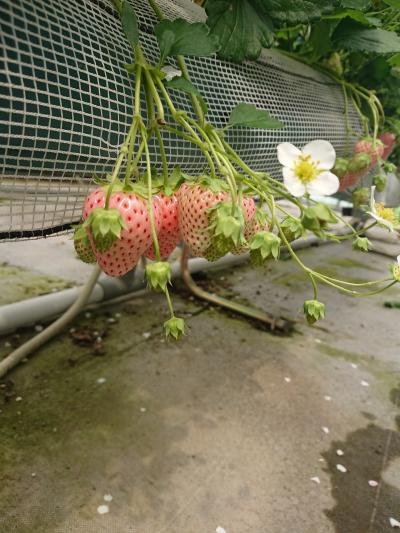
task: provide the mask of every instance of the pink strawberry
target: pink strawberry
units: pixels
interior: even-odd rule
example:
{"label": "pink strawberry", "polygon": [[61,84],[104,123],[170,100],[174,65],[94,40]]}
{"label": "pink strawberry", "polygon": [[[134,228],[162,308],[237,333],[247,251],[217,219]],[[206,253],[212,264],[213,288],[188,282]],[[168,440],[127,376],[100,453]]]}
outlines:
{"label": "pink strawberry", "polygon": [[354,149],[354,154],[361,153],[366,153],[370,156],[371,160],[371,166],[375,166],[379,158],[382,158],[384,150],[384,144],[378,138],[374,143],[373,139],[367,139],[360,140],[356,145]]}
{"label": "pink strawberry", "polygon": [[[261,209],[256,207],[254,200],[251,198],[243,198],[243,206],[245,210],[245,221],[244,236],[246,243],[231,252],[235,255],[239,255],[248,252],[248,244],[254,235],[260,231],[268,231],[269,225],[266,219],[265,214]],[[246,199],[248,205],[252,207],[246,209]]]}
{"label": "pink strawberry", "polygon": [[180,187],[178,196],[179,210],[179,226],[182,237],[191,250],[194,256],[203,257],[211,246],[211,236],[209,230],[210,223],[208,214],[208,210],[217,204],[228,199],[229,195],[221,184],[219,191],[217,188],[213,190],[205,184],[196,184],[185,182]]}
{"label": "pink strawberry", "polygon": [[[99,250],[95,243],[95,238],[91,229],[89,231],[89,236],[98,263],[104,272],[111,276],[121,276],[130,271],[136,265],[140,258],[151,243],[151,229],[146,200],[130,192],[124,192],[118,191],[111,194],[109,205],[109,210],[115,210],[119,212],[124,225],[121,230],[119,238],[115,239],[107,250]],[[86,221],[93,211],[105,207],[106,192],[104,188],[98,188],[88,195],[85,201],[83,213],[83,217]],[[158,230],[161,223],[161,210],[157,202],[153,206],[156,226]]]}
{"label": "pink strawberry", "polygon": [[[170,196],[160,193],[158,196],[162,213],[162,222],[161,227],[158,233],[158,237],[161,259],[164,259],[168,257],[176,247],[180,240],[180,236],[178,212],[178,198],[175,193]],[[152,260],[156,260],[153,243],[146,251],[144,256]]]}
{"label": "pink strawberry", "polygon": [[382,156],[382,159],[386,160],[391,154],[395,147],[396,143],[396,135],[393,133],[389,132],[385,132],[379,136],[379,140],[384,144],[384,148]]}
{"label": "pink strawberry", "polygon": [[88,234],[85,228],[81,225],[77,226],[74,232],[74,247],[77,255],[80,260],[86,263],[95,263],[96,260]]}

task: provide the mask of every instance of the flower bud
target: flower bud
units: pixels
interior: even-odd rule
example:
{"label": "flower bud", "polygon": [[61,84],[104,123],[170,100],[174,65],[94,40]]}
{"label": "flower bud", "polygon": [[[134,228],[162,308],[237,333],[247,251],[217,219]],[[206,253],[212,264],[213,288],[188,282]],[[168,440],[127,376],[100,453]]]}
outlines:
{"label": "flower bud", "polygon": [[311,325],[320,319],[325,318],[325,305],[317,300],[308,300],[304,302],[303,310],[308,323]]}

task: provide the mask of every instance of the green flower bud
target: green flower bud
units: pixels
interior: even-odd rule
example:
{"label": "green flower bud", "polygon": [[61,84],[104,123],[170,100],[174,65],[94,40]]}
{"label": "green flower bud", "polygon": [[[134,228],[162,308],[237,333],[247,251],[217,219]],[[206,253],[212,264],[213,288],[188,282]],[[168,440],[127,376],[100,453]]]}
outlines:
{"label": "green flower bud", "polygon": [[367,252],[372,248],[372,245],[368,238],[364,237],[356,237],[353,242],[352,245],[353,249],[358,251]]}
{"label": "green flower bud", "polygon": [[366,187],[361,187],[363,188],[358,188],[353,191],[352,194],[352,199],[354,207],[360,207],[360,206],[368,204],[370,199],[370,191],[371,190]]}
{"label": "green flower bud", "polygon": [[156,262],[147,264],[145,269],[147,282],[149,287],[150,288],[156,291],[160,291],[165,292],[168,284],[171,280],[171,267],[169,262]]}
{"label": "green flower bud", "polygon": [[311,325],[320,319],[325,318],[325,305],[317,300],[308,300],[304,302],[303,310],[308,323]]}
{"label": "green flower bud", "polygon": [[376,191],[378,192],[382,192],[385,190],[387,182],[387,179],[385,175],[381,175],[381,174],[373,177],[373,185],[377,186],[376,187]]}
{"label": "green flower bud", "polygon": [[346,173],[348,169],[349,164],[349,160],[344,158],[337,158],[335,164],[334,168],[332,170],[333,173],[340,178],[341,177],[343,177]]}
{"label": "green flower bud", "polygon": [[268,258],[272,256],[274,259],[278,259],[280,253],[281,239],[271,232],[265,231],[260,231],[254,235],[249,244],[251,261],[254,266],[262,266]]}
{"label": "green flower bud", "polygon": [[171,337],[177,340],[185,334],[185,324],[184,319],[173,316],[163,324],[165,334],[167,338]]}

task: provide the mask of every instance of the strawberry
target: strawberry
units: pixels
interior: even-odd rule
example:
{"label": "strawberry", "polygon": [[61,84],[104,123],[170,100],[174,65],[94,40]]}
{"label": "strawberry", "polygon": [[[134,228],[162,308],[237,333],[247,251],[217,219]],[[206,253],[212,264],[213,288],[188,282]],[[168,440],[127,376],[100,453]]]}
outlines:
{"label": "strawberry", "polygon": [[179,226],[182,237],[194,256],[204,257],[208,249],[210,249],[212,244],[211,235],[209,229],[210,224],[209,215],[209,209],[229,199],[229,195],[226,189],[226,184],[221,180],[213,180],[212,184],[204,183],[192,183],[186,182],[181,185],[178,193],[179,215]]}
{"label": "strawberry", "polygon": [[353,186],[358,182],[360,178],[366,174],[366,170],[361,170],[363,171],[346,172],[340,179],[340,185],[338,191],[339,192],[341,192]]}
{"label": "strawberry", "polygon": [[[239,255],[244,253],[249,250],[248,244],[255,234],[261,231],[268,231],[269,225],[265,213],[261,208],[256,208],[253,198],[243,198],[243,207],[245,210],[245,219],[244,236],[246,243],[231,251],[235,255]],[[246,208],[246,201],[251,208]]]}
{"label": "strawberry", "polygon": [[96,260],[88,234],[85,228],[81,224],[76,227],[74,234],[74,247],[77,255],[80,260],[86,263],[95,263]]}
{"label": "strawberry", "polygon": [[361,152],[355,153],[352,159],[348,162],[347,170],[343,175],[339,177],[340,182],[339,191],[340,192],[353,186],[358,182],[360,178],[366,175],[369,171],[371,167],[372,162],[372,158],[370,154],[366,152]]}
{"label": "strawberry", "polygon": [[[161,227],[158,233],[158,237],[161,259],[164,259],[168,257],[176,247],[180,240],[180,235],[178,213],[178,198],[176,194],[168,196],[161,192],[158,196],[158,200],[162,214],[162,222]],[[156,260],[153,243],[151,244],[144,254],[144,256],[152,260]]]}
{"label": "strawberry", "polygon": [[[104,272],[111,276],[121,276],[133,269],[145,251],[150,245],[152,240],[149,215],[146,200],[131,192],[116,191],[111,194],[109,205],[109,209],[103,209],[105,205],[106,188],[98,188],[88,195],[85,201],[83,216],[89,228],[89,235],[98,264]],[[105,246],[103,241],[102,224],[108,217],[110,213],[119,215],[119,229],[115,229],[114,219],[112,221],[110,230],[105,237]],[[156,226],[158,230],[161,223],[161,209],[156,201],[153,207]]]}
{"label": "strawberry", "polygon": [[377,139],[374,144],[374,140],[369,138],[359,140],[356,144],[354,151],[355,154],[361,153],[365,153],[369,155],[371,159],[371,164],[372,166],[376,165],[378,159],[382,158],[384,150],[384,146],[383,142]]}
{"label": "strawberry", "polygon": [[390,132],[385,132],[378,137],[380,141],[384,144],[384,149],[382,155],[382,159],[386,160],[391,154],[395,147],[396,143],[396,135]]}

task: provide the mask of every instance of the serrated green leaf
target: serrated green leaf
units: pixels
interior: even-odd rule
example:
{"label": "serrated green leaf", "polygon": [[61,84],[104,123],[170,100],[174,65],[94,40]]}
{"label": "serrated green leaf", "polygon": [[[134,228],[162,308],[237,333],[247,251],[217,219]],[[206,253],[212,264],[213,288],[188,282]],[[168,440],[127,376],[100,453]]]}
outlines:
{"label": "serrated green leaf", "polygon": [[216,37],[210,34],[210,30],[205,23],[190,23],[183,19],[179,18],[172,21],[166,19],[160,22],[155,28],[155,33],[158,40],[161,56],[161,64],[167,56],[175,56],[179,55],[190,56],[210,56],[216,53],[219,47]]}
{"label": "serrated green leaf", "polygon": [[388,63],[392,66],[400,66],[400,53],[398,53],[394,55],[388,60]]}
{"label": "serrated green leaf", "polygon": [[290,24],[305,23],[319,18],[323,15],[330,14],[334,9],[336,3],[331,0],[250,0],[257,12],[262,10],[270,16],[274,20],[280,23],[285,22]]}
{"label": "serrated green leaf", "polygon": [[179,90],[188,94],[191,94],[196,96],[201,106],[203,113],[206,114],[208,110],[208,107],[201,94],[197,88],[188,80],[182,76],[175,77],[169,81],[165,81],[164,83],[168,88],[172,89]]}
{"label": "serrated green leaf", "polygon": [[278,120],[270,116],[268,112],[265,110],[258,109],[254,104],[240,103],[232,111],[229,120],[229,126],[241,126],[265,129],[276,129],[283,128],[284,124]]}
{"label": "serrated green leaf", "polygon": [[339,20],[349,18],[354,20],[364,25],[371,26],[381,26],[381,20],[375,17],[371,17],[361,11],[352,9],[348,9],[346,10],[341,10],[336,12],[328,17],[326,18],[334,20]]}
{"label": "serrated green leaf", "polygon": [[121,22],[123,30],[127,39],[134,48],[139,42],[139,35],[138,24],[136,14],[133,8],[128,0],[124,0],[122,7],[121,14]]}
{"label": "serrated green leaf", "polygon": [[323,20],[314,24],[312,28],[309,41],[318,56],[326,55],[332,48],[332,43],[330,38],[332,27],[332,22],[327,20]]}
{"label": "serrated green leaf", "polygon": [[378,54],[385,54],[400,52],[400,36],[393,32],[378,28],[372,29],[368,29],[364,26],[354,21],[344,20],[339,25],[335,31],[333,37],[333,41],[337,47],[355,51],[359,51],[370,52]]}
{"label": "serrated green leaf", "polygon": [[271,19],[268,13],[263,9],[259,11],[254,6],[252,0],[209,0],[206,5],[206,11],[208,16],[207,23],[210,28],[213,35],[217,37],[221,46],[218,55],[224,59],[240,62],[246,59],[250,59],[254,60],[258,58],[261,52],[263,46],[268,47],[272,45],[273,41],[273,27]]}

